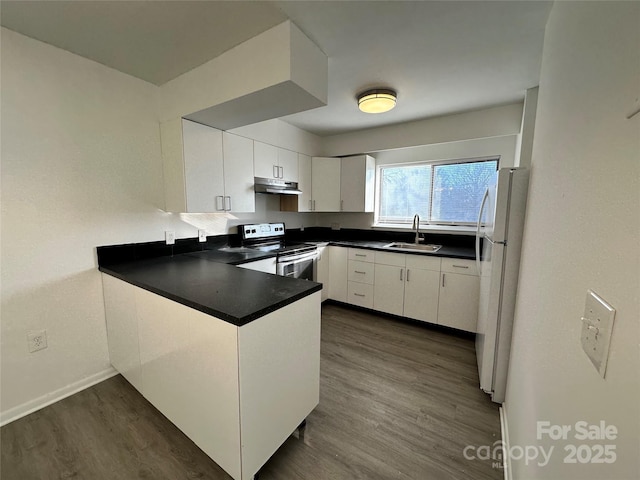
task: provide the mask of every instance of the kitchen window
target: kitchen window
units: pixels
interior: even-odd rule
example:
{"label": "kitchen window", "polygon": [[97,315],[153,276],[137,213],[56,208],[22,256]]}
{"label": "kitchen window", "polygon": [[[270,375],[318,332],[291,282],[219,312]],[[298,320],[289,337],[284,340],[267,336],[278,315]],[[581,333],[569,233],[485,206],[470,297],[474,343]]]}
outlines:
{"label": "kitchen window", "polygon": [[475,225],[482,198],[487,187],[495,175],[498,165],[498,157],[480,159],[460,160],[444,162],[423,162],[408,164],[395,164],[380,166],[378,172],[378,193],[375,216],[375,225],[382,226],[410,227],[415,214],[419,214],[421,226],[466,226]]}

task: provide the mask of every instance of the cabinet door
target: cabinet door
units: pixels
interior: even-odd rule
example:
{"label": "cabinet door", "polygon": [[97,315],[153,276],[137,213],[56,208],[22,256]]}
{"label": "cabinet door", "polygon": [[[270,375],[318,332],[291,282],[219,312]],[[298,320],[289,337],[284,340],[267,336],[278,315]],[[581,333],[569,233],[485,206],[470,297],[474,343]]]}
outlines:
{"label": "cabinet door", "polygon": [[322,294],[321,297],[321,301],[326,301],[329,297],[329,257],[330,251],[329,247],[325,246],[318,246],[317,259],[316,268],[317,266],[316,275],[316,281],[323,284]]}
{"label": "cabinet door", "polygon": [[329,263],[329,298],[337,301],[346,302],[347,300],[347,261],[348,248],[330,246]]}
{"label": "cabinet door", "polygon": [[298,196],[298,212],[307,212],[312,210],[312,160],[310,156],[302,154],[298,154],[298,166],[299,172],[298,187],[302,192],[302,194]]}
{"label": "cabinet door", "polygon": [[250,139],[223,132],[223,139],[224,170],[225,192],[225,209],[236,212],[255,212],[255,202],[253,168],[253,141]]}
{"label": "cabinet door", "polygon": [[404,316],[410,318],[429,322],[434,324],[438,323],[438,310],[439,280],[440,276],[439,271],[418,269],[408,267],[406,271],[406,278],[404,296]]}
{"label": "cabinet door", "polygon": [[183,119],[183,147],[186,196],[186,212],[193,213],[217,212],[216,197],[224,196],[222,132],[213,128]]}
{"label": "cabinet door", "polygon": [[257,141],[254,141],[254,173],[255,177],[270,178],[278,178],[278,172],[277,168],[278,164],[278,148],[274,146]]}
{"label": "cabinet door", "polygon": [[348,260],[348,281],[374,285],[374,264],[372,263],[352,260]]}
{"label": "cabinet door", "polygon": [[297,152],[280,148],[278,148],[278,162],[280,178],[287,181],[297,182],[299,181],[298,162],[298,156]]}
{"label": "cabinet door", "polygon": [[326,212],[335,212],[340,211],[340,185],[341,159],[329,157],[312,157],[312,189],[314,210]]}
{"label": "cabinet door", "polygon": [[479,277],[472,275],[465,275],[453,273],[443,272],[440,275],[440,286],[438,312],[438,324],[472,332],[476,332],[479,296]]}
{"label": "cabinet door", "polygon": [[374,292],[374,309],[380,311],[397,315],[403,315],[404,293],[404,286],[405,268],[397,266],[376,264],[375,267]]}
{"label": "cabinet door", "polygon": [[373,308],[373,285],[350,281],[348,283],[348,290],[347,303],[367,308]]}
{"label": "cabinet door", "polygon": [[374,212],[374,190],[375,162],[373,158],[365,155],[341,158],[341,211],[356,212]]}

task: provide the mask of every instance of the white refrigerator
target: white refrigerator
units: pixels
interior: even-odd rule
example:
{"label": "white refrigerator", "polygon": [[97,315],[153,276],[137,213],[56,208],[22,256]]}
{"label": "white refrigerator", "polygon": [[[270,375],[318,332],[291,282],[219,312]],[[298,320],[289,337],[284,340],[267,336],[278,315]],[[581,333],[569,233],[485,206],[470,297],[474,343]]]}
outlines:
{"label": "white refrigerator", "polygon": [[476,240],[476,260],[480,277],[480,297],[476,341],[476,350],[481,389],[491,395],[491,399],[497,403],[502,403],[505,397],[519,270],[522,239],[529,178],[529,171],[523,168],[501,168],[496,173],[495,182],[491,184],[485,193],[479,213]]}

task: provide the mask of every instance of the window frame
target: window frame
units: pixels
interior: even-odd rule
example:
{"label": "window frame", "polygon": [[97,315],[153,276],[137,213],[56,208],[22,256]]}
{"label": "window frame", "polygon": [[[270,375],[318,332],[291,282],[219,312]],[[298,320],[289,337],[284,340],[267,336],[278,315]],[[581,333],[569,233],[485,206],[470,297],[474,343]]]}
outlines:
{"label": "window frame", "polygon": [[[382,190],[381,184],[382,180],[382,171],[386,168],[428,166],[432,167],[440,165],[448,165],[496,161],[496,172],[500,167],[501,155],[491,155],[489,156],[449,159],[429,160],[408,162],[388,163],[376,166],[376,180],[374,214],[374,222],[372,226],[375,228],[396,229],[411,229],[412,225],[411,222],[394,223],[390,222],[380,222],[379,218],[380,212],[380,205]],[[420,218],[420,228],[423,229],[463,231],[475,231],[476,222],[432,222],[427,219]],[[429,205],[430,217],[433,207],[433,183],[435,175],[435,169],[431,167],[431,173],[429,197]]]}

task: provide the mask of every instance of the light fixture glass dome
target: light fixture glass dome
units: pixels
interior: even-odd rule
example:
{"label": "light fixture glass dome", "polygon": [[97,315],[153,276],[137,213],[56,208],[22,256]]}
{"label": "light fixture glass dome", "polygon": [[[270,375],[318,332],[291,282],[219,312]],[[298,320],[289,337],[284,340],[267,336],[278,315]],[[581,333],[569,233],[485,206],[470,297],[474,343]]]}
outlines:
{"label": "light fixture glass dome", "polygon": [[366,113],[384,113],[394,108],[397,101],[397,96],[395,91],[388,89],[375,89],[373,90],[369,90],[362,93],[358,96],[358,106],[360,110]]}

